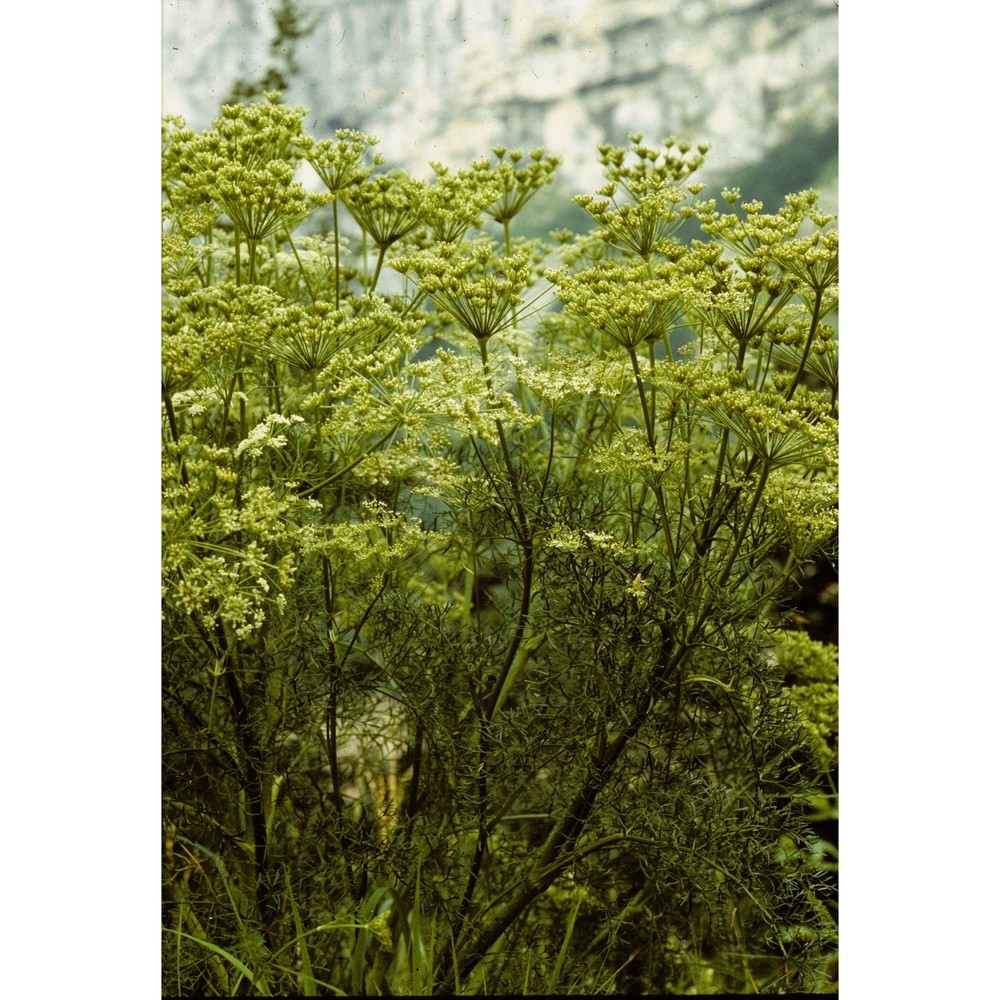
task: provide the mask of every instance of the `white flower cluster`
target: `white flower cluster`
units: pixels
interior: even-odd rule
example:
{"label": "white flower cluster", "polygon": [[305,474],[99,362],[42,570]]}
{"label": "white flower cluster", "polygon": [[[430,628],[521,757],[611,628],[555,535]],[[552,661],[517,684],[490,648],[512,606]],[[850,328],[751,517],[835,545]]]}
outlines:
{"label": "white flower cluster", "polygon": [[837,507],[838,492],[835,484],[818,481],[807,481],[776,471],[769,478],[763,496],[765,506],[780,526],[793,553],[798,559],[806,559],[831,538],[838,526],[839,516]]}
{"label": "white flower cluster", "polygon": [[580,556],[584,558],[605,559],[615,562],[645,556],[650,550],[648,545],[624,541],[612,532],[575,529],[567,525],[557,525],[542,543],[548,548]]}
{"label": "white flower cluster", "polygon": [[425,531],[417,518],[407,518],[390,510],[376,500],[363,503],[363,520],[333,524],[315,532],[307,544],[307,550],[322,553],[338,565],[367,564],[377,572],[392,572],[413,556],[425,550],[428,545],[441,540],[441,535],[432,531]]}
{"label": "white flower cluster", "polygon": [[614,399],[619,399],[634,380],[625,360],[614,356],[603,356],[581,357],[577,355],[554,353],[547,358],[545,368],[521,358],[512,359],[517,368],[519,381],[544,401],[546,405],[553,409],[563,402],[591,396],[598,396]]}
{"label": "white flower cluster", "polygon": [[635,599],[639,608],[644,608],[648,602],[650,590],[652,586],[652,580],[645,578],[640,574],[636,574],[625,588],[627,594]]}
{"label": "white flower cluster", "polygon": [[287,417],[277,413],[270,413],[251,430],[247,438],[243,440],[236,446],[235,455],[239,456],[247,451],[254,458],[260,457],[265,447],[282,448],[287,444],[287,439],[283,433],[275,434],[275,427],[287,427],[304,420],[301,416],[294,415]]}

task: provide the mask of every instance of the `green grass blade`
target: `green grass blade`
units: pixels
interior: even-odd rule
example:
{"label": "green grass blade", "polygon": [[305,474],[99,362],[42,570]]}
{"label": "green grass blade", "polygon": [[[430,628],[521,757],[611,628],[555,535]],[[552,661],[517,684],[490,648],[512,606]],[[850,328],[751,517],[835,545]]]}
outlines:
{"label": "green grass blade", "polygon": [[421,874],[420,865],[418,861],[415,883],[413,904],[409,916],[409,954],[410,990],[415,995],[431,995],[433,988],[434,964],[433,939],[433,920],[431,924],[431,941],[429,946],[424,940],[423,925],[421,913],[420,878]]}
{"label": "green grass blade", "polygon": [[[313,981],[314,987],[320,987],[336,996],[345,996],[349,995],[345,991],[334,985],[319,979],[314,976]],[[302,972],[274,962],[273,968],[277,970],[293,977],[297,977]],[[319,995],[315,993],[312,995]]]}
{"label": "green grass blade", "polygon": [[302,959],[302,967],[303,995],[309,997],[317,996],[315,980],[314,980],[308,946],[305,940],[306,936],[294,896],[289,873],[286,868],[285,874],[290,905],[296,932],[296,937],[300,942],[300,948]]}
{"label": "green grass blade", "polygon": [[[254,983],[255,978],[254,973],[240,960],[224,949],[210,942],[193,936],[174,928],[173,933],[182,936],[199,944],[231,963],[244,977]],[[271,996],[270,992],[262,985],[258,985],[257,989],[265,996]]]}
{"label": "green grass blade", "polygon": [[578,896],[568,919],[564,938],[556,962],[548,979],[545,992],[549,994],[555,992],[555,986],[559,979],[568,951],[578,913],[583,900],[582,891]]}

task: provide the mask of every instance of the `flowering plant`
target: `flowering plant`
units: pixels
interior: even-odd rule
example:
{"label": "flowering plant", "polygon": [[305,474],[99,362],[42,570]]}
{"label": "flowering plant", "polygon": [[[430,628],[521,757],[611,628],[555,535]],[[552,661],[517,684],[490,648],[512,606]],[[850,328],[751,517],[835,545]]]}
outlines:
{"label": "flowering plant", "polygon": [[[692,178],[709,150],[671,141],[599,149],[608,185],[578,200],[596,227],[543,244],[512,237],[512,227],[559,168],[556,156],[496,148],[495,157],[422,183],[368,155],[376,139],[346,130],[322,142],[302,132],[303,113],[270,94],[260,102],[226,107],[212,129],[197,136],[174,118],[164,124],[163,346],[165,874],[169,989],[180,995],[401,992],[814,991],[829,987],[836,927],[829,874],[833,849],[808,826],[809,813],[832,807],[836,741],[836,652],[795,627],[797,584],[813,564],[836,557],[837,236],[814,191],[791,195],[775,213],[724,189],[725,214]],[[333,203],[333,236],[300,230],[321,203]],[[305,194],[309,170],[325,193]]]}

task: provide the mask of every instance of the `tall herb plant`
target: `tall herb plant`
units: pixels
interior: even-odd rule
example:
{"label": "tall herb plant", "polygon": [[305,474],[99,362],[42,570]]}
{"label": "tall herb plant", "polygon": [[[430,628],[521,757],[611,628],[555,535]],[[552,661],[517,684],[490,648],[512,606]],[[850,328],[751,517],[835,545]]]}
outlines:
{"label": "tall herb plant", "polygon": [[[212,129],[197,135],[176,118],[163,123],[163,368],[164,992],[180,996],[499,992],[830,992],[836,935],[832,850],[809,830],[809,812],[831,806],[836,724],[836,652],[793,629],[795,575],[833,545],[837,520],[837,232],[811,190],[790,196],[775,214],[731,189],[710,200],[692,179],[708,150],[673,141],[599,147],[608,184],[578,201],[595,222],[587,234],[555,233],[550,245],[517,237],[519,219],[559,166],[555,156],[502,149],[456,173],[438,164],[429,183],[381,168],[372,137],[344,130],[321,142],[303,132],[303,112],[270,93],[262,102],[225,107]],[[315,171],[323,194],[309,196],[296,177]],[[308,215],[332,225],[302,236],[296,230]],[[699,224],[703,239],[680,239],[683,224]]]}

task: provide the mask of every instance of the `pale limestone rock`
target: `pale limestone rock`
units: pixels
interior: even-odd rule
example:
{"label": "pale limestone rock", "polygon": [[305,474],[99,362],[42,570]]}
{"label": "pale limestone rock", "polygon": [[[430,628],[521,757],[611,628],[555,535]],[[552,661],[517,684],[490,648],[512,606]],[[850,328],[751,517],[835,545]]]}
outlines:
{"label": "pale limestone rock", "polygon": [[[642,131],[651,143],[668,135],[713,145],[706,175],[722,176],[734,166],[757,161],[805,124],[819,133],[835,126],[837,114],[837,11],[831,0],[299,0],[307,21],[318,19],[318,28],[298,45],[295,56],[303,70],[285,96],[312,109],[308,126],[320,137],[335,127],[356,127],[378,136],[388,160],[427,178],[431,158],[457,167],[486,154],[497,144],[528,149],[541,145],[564,158],[560,181],[571,190],[588,191],[603,182],[594,152],[598,141],[626,145],[628,132]],[[183,114],[195,128],[207,127],[235,77],[257,79],[272,62],[270,0],[165,0],[163,7],[164,112]]]}

